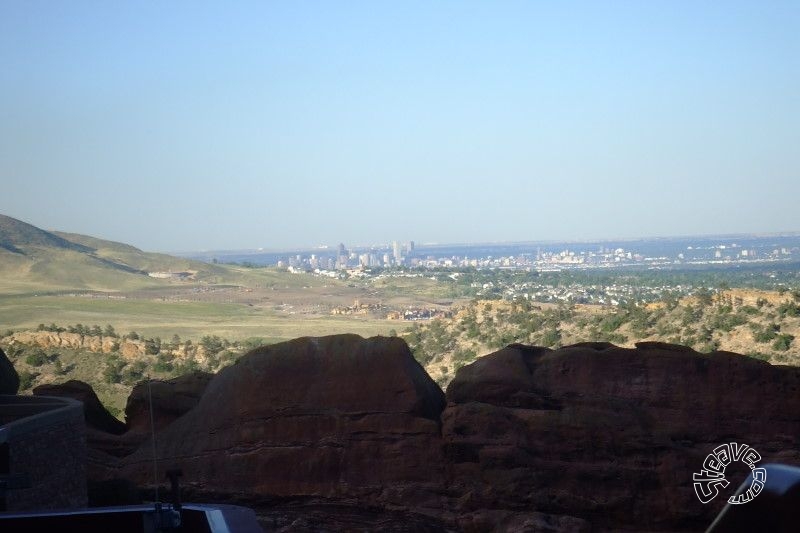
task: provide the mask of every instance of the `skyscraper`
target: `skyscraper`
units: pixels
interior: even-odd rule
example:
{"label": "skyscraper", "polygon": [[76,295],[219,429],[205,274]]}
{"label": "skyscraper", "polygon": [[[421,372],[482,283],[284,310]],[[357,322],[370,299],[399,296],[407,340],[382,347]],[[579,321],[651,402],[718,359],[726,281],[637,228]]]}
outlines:
{"label": "skyscraper", "polygon": [[393,253],[395,264],[399,265],[402,264],[402,257],[400,245],[397,241],[393,241]]}

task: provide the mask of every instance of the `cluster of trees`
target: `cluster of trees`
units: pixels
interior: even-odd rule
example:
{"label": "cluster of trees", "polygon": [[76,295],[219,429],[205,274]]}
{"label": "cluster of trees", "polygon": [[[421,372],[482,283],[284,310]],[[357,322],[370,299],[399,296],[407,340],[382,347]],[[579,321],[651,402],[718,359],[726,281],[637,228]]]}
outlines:
{"label": "cluster of trees", "polygon": [[97,325],[90,326],[78,323],[78,324],[62,327],[52,323],[48,326],[42,323],[38,325],[36,331],[45,331],[59,333],[65,332],[89,336],[103,337],[120,338],[112,325],[106,325],[104,329]]}
{"label": "cluster of trees", "polygon": [[[452,320],[437,319],[427,324],[416,324],[401,334],[409,344],[416,358],[424,365],[430,365],[444,374],[473,360],[477,353],[495,350],[512,343],[521,343],[557,348],[567,343],[587,341],[605,341],[618,344],[647,339],[685,345],[702,352],[716,351],[734,330],[751,335],[756,344],[765,344],[766,353],[756,349],[750,355],[769,360],[782,361],[794,345],[795,337],[792,333],[800,327],[800,291],[788,293],[793,298],[774,305],[762,297],[753,305],[746,305],[742,299],[722,290],[701,288],[690,298],[681,299],[672,294],[659,303],[628,302],[600,311],[574,305],[543,306],[524,300],[509,302],[473,302]],[[444,363],[448,354],[453,364],[449,367]]]}

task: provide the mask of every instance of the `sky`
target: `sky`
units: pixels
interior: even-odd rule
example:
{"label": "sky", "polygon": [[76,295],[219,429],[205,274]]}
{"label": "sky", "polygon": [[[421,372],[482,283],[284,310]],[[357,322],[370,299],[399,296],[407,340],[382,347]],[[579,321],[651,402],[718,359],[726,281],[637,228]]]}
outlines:
{"label": "sky", "polygon": [[150,252],[372,244],[409,240],[438,243],[593,239],[800,230],[800,3],[760,1],[488,2],[453,1],[136,2],[0,0],[0,212],[46,229],[81,233],[132,244]]}

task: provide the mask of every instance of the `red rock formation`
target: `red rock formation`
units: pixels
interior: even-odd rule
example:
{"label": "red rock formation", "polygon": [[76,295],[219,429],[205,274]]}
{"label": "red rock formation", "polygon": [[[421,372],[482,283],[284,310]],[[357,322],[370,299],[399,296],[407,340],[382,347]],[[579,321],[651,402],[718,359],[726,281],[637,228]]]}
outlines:
{"label": "red rock formation", "polygon": [[39,385],[33,389],[33,394],[39,396],[55,396],[72,398],[83,402],[85,420],[87,429],[93,429],[114,435],[120,435],[126,431],[126,425],[111,415],[102,404],[90,385],[77,380],[71,380],[64,383]]}
{"label": "red rock formation", "polygon": [[511,346],[461,369],[447,390],[448,406],[443,415],[443,437],[453,493],[470,495],[459,508],[463,512],[486,509],[528,509],[585,518],[598,528],[671,529],[704,528],[724,503],[723,499],[703,506],[692,491],[692,473],[700,470],[705,456],[715,447],[732,441],[749,444],[762,454],[764,460],[800,464],[798,445],[800,434],[800,368],[771,366],[761,361],[729,353],[699,354],[687,348],[655,343],[640,343],[635,350],[603,344],[586,344],[556,350]]}
{"label": "red rock formation", "polygon": [[141,382],[135,385],[128,398],[125,410],[126,423],[130,433],[145,434],[149,435],[151,430],[150,417],[150,400],[152,400],[155,430],[161,430],[196,406],[213,376],[206,372],[196,371],[168,380],[154,380]]}
{"label": "red rock formation", "polygon": [[0,394],[14,395],[17,393],[19,386],[19,377],[12,363],[8,359],[5,353],[0,348]]}
{"label": "red rock formation", "polygon": [[[221,372],[211,381],[197,407],[158,434],[158,453],[162,466],[183,468],[186,483],[234,495],[315,496],[377,504],[392,502],[405,507],[439,505],[435,495],[442,490],[443,477],[438,419],[445,404],[443,393],[413,358],[405,342],[397,338],[363,339],[353,334],[317,338],[304,338],[255,350]],[[152,477],[150,451],[146,447],[125,460],[124,476],[146,484]]]}
{"label": "red rock formation", "polygon": [[[471,531],[692,530],[707,528],[725,498],[703,506],[692,491],[692,474],[701,470],[704,457],[720,444],[739,442],[752,446],[767,460],[800,465],[800,371],[729,353],[700,354],[683,347],[646,342],[628,350],[604,343],[588,343],[555,350],[513,345],[462,368],[448,388],[446,409],[442,392],[413,359],[402,339],[341,336],[306,338],[257,349],[211,379],[195,407],[172,421],[159,417],[158,452],[161,468],[182,467],[187,488],[204,498],[240,498],[257,507],[266,524],[277,530],[326,528],[330,530],[454,530]],[[96,476],[123,477],[148,486],[152,479],[150,442],[146,442],[117,466],[93,470]],[[141,385],[129,404],[129,426],[143,436],[149,426]]]}

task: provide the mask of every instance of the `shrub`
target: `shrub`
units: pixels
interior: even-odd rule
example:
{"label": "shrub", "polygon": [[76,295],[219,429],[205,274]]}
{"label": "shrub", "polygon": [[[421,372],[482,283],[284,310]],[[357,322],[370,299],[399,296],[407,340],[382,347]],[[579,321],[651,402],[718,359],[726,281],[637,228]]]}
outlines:
{"label": "shrub", "polygon": [[795,317],[800,316],[800,306],[797,305],[791,302],[783,302],[777,309],[778,313],[781,318],[787,317]]}
{"label": "shrub", "polygon": [[24,391],[32,388],[36,379],[40,374],[37,372],[33,372],[23,371],[19,373],[19,390]]}
{"label": "shrub", "polygon": [[772,346],[775,350],[782,351],[787,351],[791,346],[792,342],[795,337],[789,334],[779,334],[775,340]]}
{"label": "shrub", "polygon": [[144,378],[144,373],[148,366],[143,361],[137,361],[125,367],[122,373],[122,381],[127,385],[133,385],[140,381]]}
{"label": "shrub", "polygon": [[153,371],[165,373],[174,371],[174,366],[171,360],[164,354],[160,354],[158,357],[156,362],[153,367]]}
{"label": "shrub", "polygon": [[123,369],[126,365],[126,363],[118,357],[112,356],[106,360],[106,366],[103,371],[103,377],[106,383],[113,384],[120,383],[123,377],[122,372]]}
{"label": "shrub", "polygon": [[540,341],[544,347],[557,347],[560,343],[561,339],[561,335],[560,331],[556,328],[550,328],[544,332],[542,336]]}
{"label": "shrub", "polygon": [[754,328],[753,333],[753,338],[755,342],[761,343],[765,343],[769,342],[773,340],[777,337],[777,331],[779,331],[779,326],[773,324],[762,328]]}
{"label": "shrub", "polygon": [[29,365],[35,367],[39,367],[49,362],[50,362],[50,358],[45,352],[40,349],[35,349],[26,356],[25,362]]}

